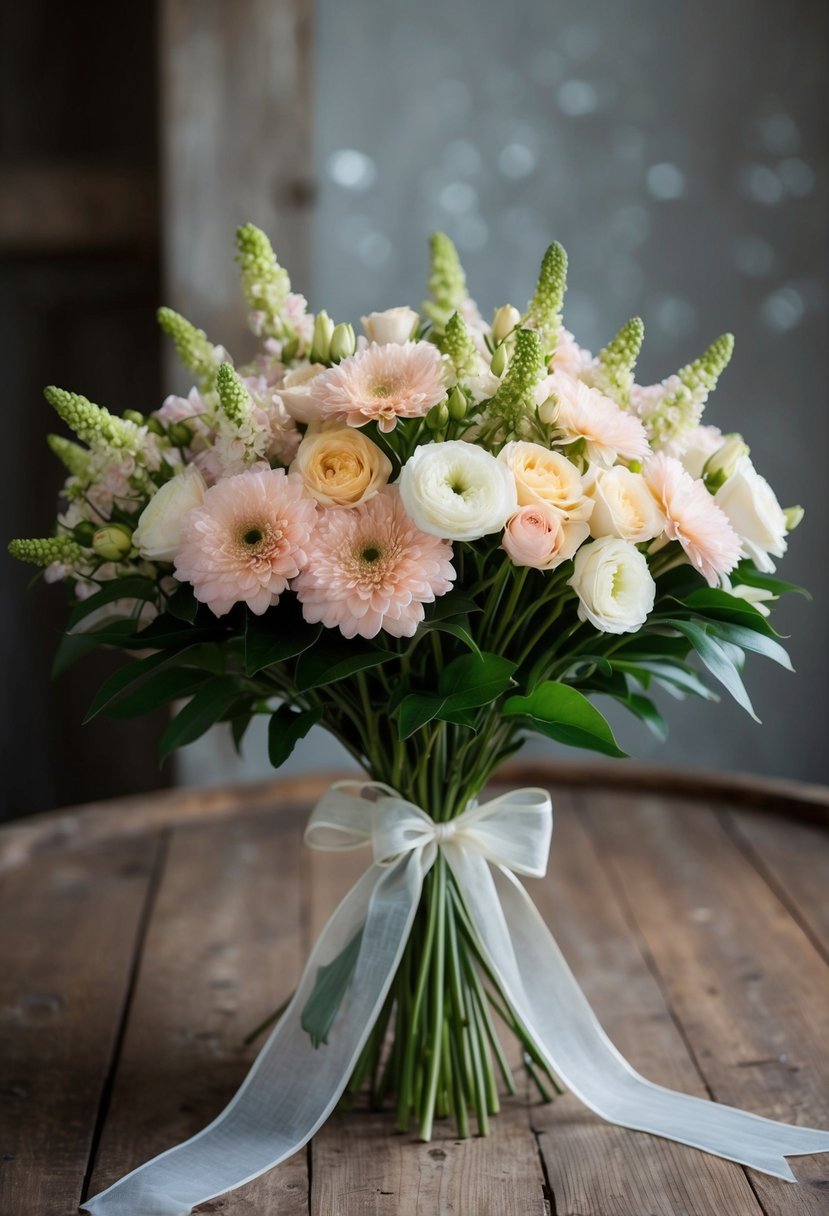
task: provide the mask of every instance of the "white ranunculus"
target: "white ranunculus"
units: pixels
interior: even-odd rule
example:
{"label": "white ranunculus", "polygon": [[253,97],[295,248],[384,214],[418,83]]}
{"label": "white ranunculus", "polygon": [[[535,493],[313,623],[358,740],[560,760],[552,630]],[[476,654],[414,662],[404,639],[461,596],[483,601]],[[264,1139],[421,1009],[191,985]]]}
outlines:
{"label": "white ranunculus", "polygon": [[451,540],[473,540],[501,530],[518,505],[515,480],[509,468],[483,449],[464,440],[429,443],[417,448],[402,469],[399,480],[400,494],[405,510],[421,530]]}
{"label": "white ranunculus", "polygon": [[410,307],[397,307],[378,312],[374,312],[360,318],[368,341],[381,345],[394,344],[405,344],[412,336],[420,316]]}
{"label": "white ranunculus", "polygon": [[592,478],[586,485],[587,492],[594,504],[590,519],[590,532],[593,537],[612,536],[638,544],[653,539],[665,529],[665,517],[643,477],[622,466],[615,466],[609,469],[597,468]]}
{"label": "white ranunculus", "polygon": [[607,536],[582,546],[575,555],[574,573],[568,582],[579,598],[578,617],[588,621],[599,631],[616,634],[636,632],[645,622],[654,605],[655,585],[644,555],[630,542]]}
{"label": "white ranunculus", "polygon": [[189,512],[202,504],[207,487],[199,469],[192,465],[169,481],[158,490],[142,512],[132,538],[134,545],[143,557],[151,561],[172,561],[179,548],[184,521]]}
{"label": "white ranunculus", "polygon": [[715,494],[714,501],[725,513],[742,542],[742,553],[751,560],[761,572],[772,573],[776,567],[771,557],[782,558],[787,548],[785,515],[770,485],[755,469],[749,457],[745,456],[739,461],[736,469]]}

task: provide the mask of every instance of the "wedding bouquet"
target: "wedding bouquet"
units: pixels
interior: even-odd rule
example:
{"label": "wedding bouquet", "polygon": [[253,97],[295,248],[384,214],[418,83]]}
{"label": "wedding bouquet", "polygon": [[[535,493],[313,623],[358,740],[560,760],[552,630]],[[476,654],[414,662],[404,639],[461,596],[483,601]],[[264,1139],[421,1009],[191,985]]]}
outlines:
{"label": "wedding bouquet", "polygon": [[[635,317],[594,357],[562,324],[567,261],[560,244],[549,247],[527,309],[504,305],[487,324],[470,296],[455,248],[444,234],[432,236],[428,301],[362,317],[362,333],[306,308],[261,230],[247,224],[237,232],[238,262],[258,353],[241,365],[180,314],[161,308],[158,319],[196,382],[186,397],[169,396],[158,409],[115,415],[75,393],[48,387],[45,396],[80,442],[55,434],[48,441],[69,472],[54,536],[12,542],[11,553],[70,585],[72,606],[56,669],[101,645],[136,655],[105,682],[88,711],[126,717],[171,703],[175,711],[161,744],[164,755],[226,721],[238,748],[254,715],[267,715],[269,758],[278,767],[315,723],[334,734],[374,784],[333,791],[311,830],[311,843],[355,845],[372,836],[378,865],[393,868],[422,824],[422,872],[392,970],[348,1063],[352,1093],[367,1084],[376,1103],[394,1095],[398,1126],[430,1138],[435,1117],[453,1115],[460,1136],[468,1135],[470,1109],[482,1133],[499,1104],[495,1068],[514,1086],[492,1018],[495,1010],[523,1043],[527,1068],[546,1098],[556,1073],[533,1018],[493,957],[460,875],[462,848],[519,872],[536,872],[546,861],[510,859],[510,816],[519,838],[539,799],[515,796],[506,811],[474,807],[493,771],[533,733],[611,756],[624,755],[593,697],[611,697],[661,737],[666,728],[651,692],[716,699],[690,657],[753,714],[741,677],[746,651],[789,664],[767,617],[788,585],[772,575],[802,510],[781,507],[741,437],[702,423],[703,408],[733,352],[730,334],[659,384],[640,386],[633,377],[644,325]],[[314,1062],[334,1040],[376,951],[363,909],[351,925],[346,915],[297,996],[296,1015]],[[374,825],[367,836],[355,827],[359,803]]]}

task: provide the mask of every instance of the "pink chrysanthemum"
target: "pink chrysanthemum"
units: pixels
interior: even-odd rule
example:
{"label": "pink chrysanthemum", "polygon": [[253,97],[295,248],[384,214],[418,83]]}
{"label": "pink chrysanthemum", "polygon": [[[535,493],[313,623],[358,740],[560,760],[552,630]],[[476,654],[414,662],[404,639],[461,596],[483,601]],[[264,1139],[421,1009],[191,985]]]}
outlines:
{"label": "pink chrysanthemum", "polygon": [[589,462],[610,468],[619,457],[629,460],[641,460],[649,455],[650,449],[643,424],[637,417],[620,409],[616,403],[595,389],[561,372],[557,372],[542,381],[537,390],[537,397],[545,395],[554,399],[556,408],[552,412],[554,424],[567,444],[583,439]]}
{"label": "pink chrysanthemum", "polygon": [[432,343],[420,341],[385,345],[373,343],[320,375],[313,381],[313,395],[320,417],[342,421],[356,428],[376,419],[381,431],[393,430],[398,418],[421,417],[447,394],[443,383],[440,354]]}
{"label": "pink chrysanthemum", "polygon": [[647,462],[644,471],[645,479],[666,515],[665,535],[680,543],[691,563],[705,578],[711,587],[717,586],[721,578],[736,566],[740,558],[741,542],[725,514],[714,501],[702,481],[692,477],[678,459],[659,453]]}
{"label": "pink chrysanthemum", "polygon": [[235,603],[244,602],[257,616],[266,612],[304,565],[316,514],[316,502],[305,494],[302,478],[262,465],[220,481],[206,492],[202,506],[190,512],[185,521],[181,545],[175,559],[176,578],[191,583],[197,600],[207,604],[217,617],[227,613]]}
{"label": "pink chrysanthemum", "polygon": [[311,623],[321,622],[328,628],[338,627],[345,638],[374,638],[382,628],[394,637],[411,637],[424,617],[423,605],[448,591],[455,577],[450,542],[420,531],[405,512],[395,488],[390,487],[366,502],[352,509],[329,508],[323,512],[309,546],[307,564],[293,586],[303,606],[303,616]]}

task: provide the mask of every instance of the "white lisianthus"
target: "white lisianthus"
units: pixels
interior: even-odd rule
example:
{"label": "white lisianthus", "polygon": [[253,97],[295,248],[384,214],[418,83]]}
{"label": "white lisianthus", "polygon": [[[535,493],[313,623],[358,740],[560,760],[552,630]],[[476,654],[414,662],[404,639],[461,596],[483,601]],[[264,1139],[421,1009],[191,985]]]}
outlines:
{"label": "white lisianthus", "polygon": [[616,634],[636,632],[645,622],[654,605],[655,584],[643,554],[630,542],[607,536],[582,546],[575,555],[574,572],[568,583],[579,598],[578,616],[581,621],[589,621],[598,631]]}
{"label": "white lisianthus", "polygon": [[132,538],[133,545],[137,548],[141,556],[151,561],[172,561],[179,549],[184,522],[190,511],[202,505],[207,486],[202,474],[195,465],[191,465],[183,472],[164,484],[154,495],[142,512]]}
{"label": "white lisianthus", "polygon": [[587,492],[595,505],[589,519],[592,537],[613,536],[636,543],[652,540],[665,529],[665,517],[643,477],[621,465],[608,469],[597,468],[586,484]]}
{"label": "white lisianthus", "polygon": [[398,307],[379,312],[373,312],[366,316],[361,317],[362,326],[369,341],[379,345],[404,344],[412,338],[419,316],[414,310],[408,307]]}
{"label": "white lisianthus", "polygon": [[508,467],[483,449],[465,441],[457,440],[418,446],[402,469],[398,483],[402,502],[407,513],[421,530],[451,540],[473,540],[503,529],[508,518],[517,510],[518,502],[514,477]]}
{"label": "white lisianthus", "polygon": [[738,463],[735,471],[720,488],[714,497],[715,503],[724,511],[741,541],[743,555],[749,558],[761,572],[772,573],[776,564],[770,559],[783,557],[787,547],[786,536],[787,529],[785,514],[768,482],[756,471],[749,457],[744,456]]}
{"label": "white lisianthus", "polygon": [[675,442],[677,450],[667,453],[678,456],[683,466],[694,479],[702,478],[704,467],[709,458],[721,447],[724,437],[722,432],[717,426],[701,425],[688,432]]}
{"label": "white lisianthus", "polygon": [[776,600],[777,596],[771,590],[746,584],[732,585],[726,576],[722,589],[729,594],[750,604],[766,618],[771,614],[766,602]]}

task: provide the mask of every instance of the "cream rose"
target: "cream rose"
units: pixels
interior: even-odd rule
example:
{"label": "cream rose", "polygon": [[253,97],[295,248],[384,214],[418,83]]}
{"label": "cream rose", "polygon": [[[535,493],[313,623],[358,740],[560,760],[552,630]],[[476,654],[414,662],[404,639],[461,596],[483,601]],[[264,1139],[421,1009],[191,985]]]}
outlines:
{"label": "cream rose", "polygon": [[144,558],[153,561],[172,561],[179,548],[184,521],[189,512],[202,504],[207,487],[204,479],[197,467],[192,465],[161,486],[142,512],[132,538],[133,544]]}
{"label": "cream rose", "polygon": [[665,517],[642,476],[622,466],[616,466],[609,469],[597,469],[586,485],[587,492],[594,504],[589,524],[592,537],[613,536],[636,543],[652,540],[665,529]]}
{"label": "cream rose", "polygon": [[274,396],[279,398],[290,416],[297,421],[307,423],[315,421],[319,415],[319,410],[315,399],[314,382],[317,376],[327,370],[323,364],[312,363],[305,366],[293,369],[286,374],[281,385],[274,389]]}
{"label": "cream rose", "polygon": [[483,449],[467,442],[456,440],[418,446],[403,468],[398,482],[404,509],[421,530],[451,540],[473,540],[501,530],[518,505],[514,478],[508,467]]}
{"label": "cream rose", "polygon": [[598,631],[617,634],[637,631],[645,622],[654,605],[655,585],[644,555],[630,542],[607,536],[583,546],[576,554],[573,574],[568,583],[579,598],[578,617],[583,621],[589,621]]}
{"label": "cream rose", "polygon": [[561,453],[551,451],[538,444],[527,441],[512,441],[503,448],[498,459],[511,470],[516,483],[518,500],[521,505],[541,505],[551,507],[571,521],[587,521],[593,509],[593,503],[585,493],[583,481],[578,469]]}
{"label": "cream rose", "polygon": [[736,469],[715,494],[714,501],[726,514],[734,530],[741,539],[743,555],[749,558],[761,572],[772,573],[776,567],[771,557],[781,558],[787,549],[785,515],[769,483],[757,472],[748,456],[744,456],[738,463]]}
{"label": "cream rose", "polygon": [[321,430],[306,434],[299,446],[291,471],[301,474],[307,491],[323,506],[354,506],[372,497],[387,483],[392,471],[391,463],[381,449],[361,432],[348,426],[329,430]]}
{"label": "cream rose", "polygon": [[531,567],[540,570],[551,570],[570,559],[589,534],[589,525],[584,522],[571,522],[564,520],[560,513],[543,504],[520,506],[508,521],[505,529],[502,546],[515,565]]}
{"label": "cream rose", "polygon": [[368,341],[379,345],[396,344],[404,344],[411,339],[420,316],[410,307],[398,307],[379,312],[374,312],[360,319]]}

